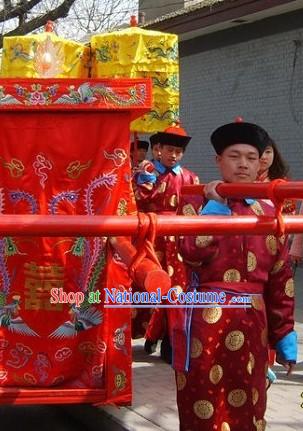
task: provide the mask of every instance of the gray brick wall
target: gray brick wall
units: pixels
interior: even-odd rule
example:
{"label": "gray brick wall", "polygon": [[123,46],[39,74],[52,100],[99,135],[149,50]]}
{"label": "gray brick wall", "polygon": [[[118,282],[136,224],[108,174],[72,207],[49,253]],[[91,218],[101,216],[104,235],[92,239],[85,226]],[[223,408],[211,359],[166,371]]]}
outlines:
{"label": "gray brick wall", "polygon": [[202,182],[218,178],[218,174],[214,161],[214,153],[209,142],[210,133],[218,126],[231,121],[240,114],[245,121],[254,122],[263,126],[270,134],[279,146],[283,155],[290,165],[291,178],[296,179],[303,179],[303,33],[303,13],[296,13],[269,19],[218,33],[183,42],[180,45],[181,58],[180,63],[181,89],[181,121],[193,138],[184,157],[184,165],[198,173]]}

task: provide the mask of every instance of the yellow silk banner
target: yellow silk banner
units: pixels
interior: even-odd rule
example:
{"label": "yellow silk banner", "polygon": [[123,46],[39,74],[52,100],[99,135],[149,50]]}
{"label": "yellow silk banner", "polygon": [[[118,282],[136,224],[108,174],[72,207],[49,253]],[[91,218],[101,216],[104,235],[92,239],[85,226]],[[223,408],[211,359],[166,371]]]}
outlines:
{"label": "yellow silk banner", "polygon": [[99,78],[108,77],[112,78],[125,77],[135,78],[144,77],[151,77],[152,83],[153,105],[151,111],[137,119],[131,123],[131,130],[143,133],[153,133],[157,131],[162,131],[175,122],[179,120],[179,74],[178,51],[178,39],[177,35],[147,30],[136,27],[131,27],[124,30],[96,35],[91,37],[92,60],[92,77]]}
{"label": "yellow silk banner", "polygon": [[79,43],[61,38],[51,32],[45,32],[40,34],[32,35],[8,37],[4,37],[1,73],[2,78],[10,77],[13,78],[84,78],[88,77],[88,64],[90,53],[90,49],[84,45]]}

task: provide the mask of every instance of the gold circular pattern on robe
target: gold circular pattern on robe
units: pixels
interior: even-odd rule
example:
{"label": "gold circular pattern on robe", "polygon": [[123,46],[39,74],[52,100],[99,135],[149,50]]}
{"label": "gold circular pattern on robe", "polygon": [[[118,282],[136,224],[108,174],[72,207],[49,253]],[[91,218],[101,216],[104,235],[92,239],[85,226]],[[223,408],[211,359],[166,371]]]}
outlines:
{"label": "gold circular pattern on robe", "polygon": [[247,396],[245,391],[241,389],[237,389],[230,391],[228,395],[228,402],[231,406],[236,407],[240,407],[244,405],[247,399]]}
{"label": "gold circular pattern on robe", "polygon": [[275,274],[279,272],[282,268],[284,264],[284,260],[278,260],[275,264],[271,272],[271,274]]}
{"label": "gold circular pattern on robe", "polygon": [[174,268],[170,265],[168,265],[167,268],[167,272],[170,277],[173,276],[174,272]]}
{"label": "gold circular pattern on robe", "polygon": [[187,204],[182,207],[182,211],[183,215],[187,215],[189,216],[193,215],[197,215],[197,214],[194,208],[191,204]]}
{"label": "gold circular pattern on robe", "polygon": [[249,360],[247,366],[247,371],[251,376],[254,367],[255,365],[255,359],[252,353],[250,351],[249,353]]}
{"label": "gold circular pattern on robe", "polygon": [[178,203],[177,194],[176,196],[175,194],[171,196],[169,200],[169,204],[170,206],[175,208],[175,206],[176,208]]}
{"label": "gold circular pattern on robe", "polygon": [[174,289],[171,294],[174,299],[177,299],[177,297],[182,291],[183,293],[183,290],[181,286],[179,285],[175,285],[171,287],[173,288],[171,289]]}
{"label": "gold circular pattern on robe", "polygon": [[282,245],[285,243],[286,236],[284,235],[283,235],[279,237],[279,240]]}
{"label": "gold circular pattern on robe", "polygon": [[294,297],[294,282],[293,278],[289,278],[291,279],[288,279],[285,285],[285,294],[289,297],[291,298]]}
{"label": "gold circular pattern on robe", "polygon": [[207,308],[203,309],[202,316],[203,320],[210,324],[214,324],[215,323],[221,318],[222,314],[222,308],[218,307],[214,307],[210,308]]}
{"label": "gold circular pattern on robe", "polygon": [[231,431],[229,424],[227,422],[223,422],[221,425],[221,427],[220,431]]}
{"label": "gold circular pattern on robe", "polygon": [[258,310],[262,310],[263,308],[263,300],[261,296],[257,294],[253,294],[251,297],[251,304],[254,309]]}
{"label": "gold circular pattern on robe", "polygon": [[247,268],[249,272],[253,272],[256,268],[257,264],[257,260],[255,254],[253,252],[249,251],[248,250],[247,259]]}
{"label": "gold circular pattern on robe", "polygon": [[177,390],[183,390],[186,385],[186,376],[183,374],[185,373],[177,372]]}
{"label": "gold circular pattern on robe", "polygon": [[235,269],[229,269],[224,273],[223,277],[223,281],[228,282],[238,282],[241,280],[241,276],[239,271]]}
{"label": "gold circular pattern on robe", "polygon": [[158,190],[159,193],[164,193],[166,189],[167,185],[167,184],[166,182],[162,182]]}
{"label": "gold circular pattern on robe", "polygon": [[210,382],[211,381],[214,385],[218,384],[221,379],[223,375],[223,369],[219,364],[214,364],[210,370],[209,375]]}
{"label": "gold circular pattern on robe", "polygon": [[177,253],[177,257],[178,261],[183,262],[183,258],[181,254],[179,253]]}
{"label": "gold circular pattern on robe", "polygon": [[194,337],[193,337],[191,341],[191,348],[190,357],[196,359],[194,358],[198,358],[201,354],[203,350],[203,348],[202,344],[200,340]]}
{"label": "gold circular pattern on robe", "polygon": [[258,215],[264,215],[264,212],[259,202],[255,201],[251,206],[250,204],[250,207],[255,214]]}
{"label": "gold circular pattern on robe", "polygon": [[195,243],[196,247],[201,248],[207,247],[208,246],[212,243],[213,239],[213,236],[197,236],[195,240]]}
{"label": "gold circular pattern on robe", "polygon": [[208,419],[212,416],[214,412],[214,408],[211,402],[210,402],[206,400],[199,400],[195,402],[193,408],[195,414],[201,419]]}
{"label": "gold circular pattern on robe", "polygon": [[272,255],[276,255],[278,250],[277,241],[276,237],[272,235],[268,235],[266,238],[266,245],[268,252]]}
{"label": "gold circular pattern on robe", "polygon": [[256,404],[258,401],[259,397],[259,393],[257,389],[256,388],[252,388],[252,399],[253,405],[257,405]]}
{"label": "gold circular pattern on robe", "polygon": [[243,346],[245,338],[243,332],[242,332],[238,330],[234,330],[236,331],[232,331],[226,336],[225,341],[225,345],[228,350],[232,351],[236,351],[240,349]]}

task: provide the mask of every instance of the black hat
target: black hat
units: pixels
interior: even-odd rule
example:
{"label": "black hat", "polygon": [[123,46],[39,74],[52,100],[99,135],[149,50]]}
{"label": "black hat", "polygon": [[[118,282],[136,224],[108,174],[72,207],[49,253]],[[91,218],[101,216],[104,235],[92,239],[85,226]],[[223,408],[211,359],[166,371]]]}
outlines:
{"label": "black hat", "polygon": [[[149,147],[149,142],[142,140],[138,140],[136,141],[137,143],[137,149],[145,149],[147,152]],[[131,149],[130,147],[131,152],[134,151],[135,146],[134,142],[131,142]]]}
{"label": "black hat", "polygon": [[186,130],[181,127],[178,125],[174,126],[171,126],[164,130],[164,132],[159,132],[154,135],[149,139],[152,139],[152,137],[154,142],[153,146],[155,143],[159,143],[162,145],[170,145],[178,147],[182,147],[185,148],[191,139],[191,137],[187,135]]}
{"label": "black hat", "polygon": [[266,131],[261,127],[255,124],[239,121],[234,122],[226,124],[216,129],[212,134],[210,139],[213,146],[217,154],[219,155],[229,146],[234,144],[241,143],[248,144],[254,146],[258,151],[260,156],[262,155],[265,149],[269,145],[270,138]]}

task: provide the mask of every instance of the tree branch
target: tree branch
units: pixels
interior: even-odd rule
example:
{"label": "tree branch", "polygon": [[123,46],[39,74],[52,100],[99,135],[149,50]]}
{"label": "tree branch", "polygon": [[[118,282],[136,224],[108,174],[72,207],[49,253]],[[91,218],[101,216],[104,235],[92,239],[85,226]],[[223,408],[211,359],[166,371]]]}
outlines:
{"label": "tree branch", "polygon": [[63,18],[67,16],[71,7],[76,0],[64,0],[62,4],[56,8],[42,15],[20,25],[13,30],[3,35],[0,35],[0,48],[4,47],[3,46],[3,37],[8,36],[14,36],[27,34],[38,28],[42,27],[46,24],[48,20],[55,21],[59,18]]}
{"label": "tree branch", "polygon": [[18,6],[12,6],[10,1],[10,6],[6,5],[5,4],[5,9],[0,11],[0,22],[2,22],[6,21],[10,19],[17,18],[21,15],[23,15],[34,7],[42,1],[43,0],[29,0],[31,1],[19,3]]}

